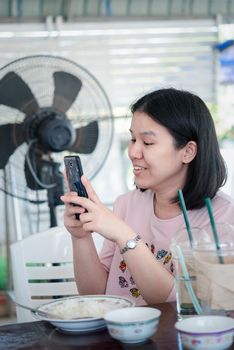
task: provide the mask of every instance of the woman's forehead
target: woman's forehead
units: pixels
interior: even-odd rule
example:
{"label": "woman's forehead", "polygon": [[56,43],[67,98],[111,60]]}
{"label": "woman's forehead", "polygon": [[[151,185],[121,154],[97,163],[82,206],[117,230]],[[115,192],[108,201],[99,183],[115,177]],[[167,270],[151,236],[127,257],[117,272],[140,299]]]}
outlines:
{"label": "woman's forehead", "polygon": [[162,132],[168,132],[167,128],[162,125],[145,113],[143,112],[135,112],[132,117],[130,129],[130,132],[137,132],[141,134],[143,134],[147,136],[155,136],[159,131]]}

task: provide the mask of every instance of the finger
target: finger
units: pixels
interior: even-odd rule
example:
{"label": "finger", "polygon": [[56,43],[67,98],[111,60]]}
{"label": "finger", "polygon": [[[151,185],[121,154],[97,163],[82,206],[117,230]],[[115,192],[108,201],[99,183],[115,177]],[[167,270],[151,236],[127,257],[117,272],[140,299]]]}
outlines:
{"label": "finger", "polygon": [[90,182],[84,175],[82,175],[81,180],[82,184],[84,185],[88,195],[89,199],[96,203],[100,203],[100,201]]}
{"label": "finger", "polygon": [[60,196],[60,198],[64,203],[64,204],[68,205],[66,204],[80,204],[76,202],[78,201],[77,200],[78,196],[76,192],[70,192],[64,195]]}
{"label": "finger", "polygon": [[89,222],[91,222],[93,220],[93,216],[92,213],[86,212],[82,213],[80,216],[80,220],[82,223],[83,224]]}
{"label": "finger", "polygon": [[92,201],[88,198],[82,197],[76,196],[78,195],[72,195],[70,193],[60,197],[63,202],[67,205],[67,204],[71,204],[71,203],[82,207],[86,209],[87,211],[91,211],[95,210],[97,204]]}
{"label": "finger", "polygon": [[76,214],[81,214],[85,212],[85,209],[84,208],[80,206],[76,206],[72,205],[73,206],[69,209],[68,213],[70,213],[67,215],[72,216],[74,216]]}
{"label": "finger", "polygon": [[83,225],[78,221],[80,220],[77,220],[75,216],[68,218],[67,216],[66,219],[64,221],[65,225],[70,228],[79,228]]}

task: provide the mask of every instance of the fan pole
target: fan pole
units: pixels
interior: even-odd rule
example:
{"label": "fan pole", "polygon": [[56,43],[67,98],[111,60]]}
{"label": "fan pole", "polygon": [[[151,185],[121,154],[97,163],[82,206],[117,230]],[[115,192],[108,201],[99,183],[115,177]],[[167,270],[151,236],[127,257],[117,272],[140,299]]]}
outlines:
{"label": "fan pole", "polygon": [[63,203],[60,198],[60,197],[64,192],[64,182],[63,175],[60,171],[60,163],[52,161],[48,162],[47,161],[48,174],[52,174],[52,176],[50,179],[50,183],[54,182],[56,184],[53,188],[48,188],[47,191],[48,204],[50,215],[50,227],[54,227],[57,226],[56,206],[61,205],[63,205]]}
{"label": "fan pole", "polygon": [[56,211],[54,203],[54,191],[53,189],[49,189],[48,192],[48,202],[50,217],[50,227],[53,227],[57,226],[57,220]]}

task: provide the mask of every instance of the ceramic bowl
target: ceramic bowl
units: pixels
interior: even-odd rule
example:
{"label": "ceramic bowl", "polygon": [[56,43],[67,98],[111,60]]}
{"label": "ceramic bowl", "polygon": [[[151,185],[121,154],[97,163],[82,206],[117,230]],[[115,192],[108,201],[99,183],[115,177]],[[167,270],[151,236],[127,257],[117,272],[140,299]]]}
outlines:
{"label": "ceramic bowl", "polygon": [[74,334],[90,333],[100,331],[106,328],[106,323],[103,317],[108,312],[113,310],[133,307],[136,304],[131,300],[124,297],[105,295],[88,295],[84,296],[79,296],[57,299],[57,300],[38,307],[38,310],[52,313],[62,318],[60,319],[53,319],[42,317],[36,313],[38,318],[48,321],[63,333]]}
{"label": "ceramic bowl", "polygon": [[160,317],[161,311],[157,309],[148,307],[134,307],[126,309],[120,309],[108,312],[104,317],[110,336],[124,343],[143,343],[156,332]]}
{"label": "ceramic bowl", "polygon": [[204,350],[218,350],[227,349],[231,345],[233,341],[234,329],[234,319],[229,317],[223,316],[216,316],[198,316],[187,318],[181,321],[179,321],[175,324],[175,328],[179,331],[182,342],[185,347],[189,349]]}

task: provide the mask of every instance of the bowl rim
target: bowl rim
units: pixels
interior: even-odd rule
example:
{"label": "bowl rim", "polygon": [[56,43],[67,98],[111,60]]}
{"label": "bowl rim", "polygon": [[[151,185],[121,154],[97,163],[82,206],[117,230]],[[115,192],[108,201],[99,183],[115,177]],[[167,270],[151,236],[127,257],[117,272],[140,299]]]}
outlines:
{"label": "bowl rim", "polygon": [[193,332],[183,331],[178,329],[178,331],[182,334],[190,335],[194,337],[207,336],[219,336],[219,335],[228,333],[233,332],[233,328],[230,328],[230,329],[222,331],[210,332],[200,332],[202,333],[197,332]]}
{"label": "bowl rim", "polygon": [[109,300],[114,299],[118,299],[123,300],[127,302],[129,302],[129,306],[125,308],[131,308],[135,306],[136,302],[128,297],[116,295],[108,295],[102,294],[96,295],[92,295],[88,294],[90,295],[78,295],[60,298],[57,299],[52,301],[38,306],[36,309],[35,315],[39,318],[48,321],[56,321],[56,323],[75,323],[80,322],[85,323],[89,323],[92,321],[104,320],[104,316],[98,316],[86,318],[81,317],[77,319],[54,319],[41,316],[36,312],[43,309],[48,307],[49,308],[57,304],[61,303],[75,299],[80,300],[85,299],[93,301],[95,300],[104,299]]}
{"label": "bowl rim", "polygon": [[[161,312],[160,310],[156,308],[150,307],[132,306],[134,307],[126,308],[121,308],[107,312],[104,317],[105,322],[114,325],[120,325],[118,326],[125,325],[123,326],[130,325],[151,323],[152,321],[156,321],[160,318],[161,314]],[[137,310],[135,309],[139,310],[148,309],[153,310],[157,313],[155,315],[149,316],[150,317],[144,320],[124,320],[118,321],[110,319],[109,318],[108,316],[124,310],[127,310],[125,309]]]}
{"label": "bowl rim", "polygon": [[[176,330],[180,332],[181,333],[194,336],[211,336],[218,335],[226,333],[229,333],[230,331],[234,332],[234,320],[230,317],[226,316],[212,315],[204,315],[202,316],[197,316],[192,318],[190,317],[176,322],[174,326],[175,326]],[[205,328],[203,332],[200,328],[200,330],[185,330],[183,326],[187,324],[185,323],[191,322],[191,320],[199,319],[203,319],[204,320],[205,318],[220,319],[225,319],[229,321],[230,321],[230,325],[227,325],[224,329],[220,330],[214,330],[206,331]]]}

